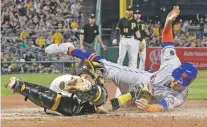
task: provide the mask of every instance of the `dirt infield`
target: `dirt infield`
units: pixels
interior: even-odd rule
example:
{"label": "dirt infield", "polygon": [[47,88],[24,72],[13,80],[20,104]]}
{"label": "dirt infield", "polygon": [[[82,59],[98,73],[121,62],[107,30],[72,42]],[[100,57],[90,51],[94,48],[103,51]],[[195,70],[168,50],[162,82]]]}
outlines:
{"label": "dirt infield", "polygon": [[[2,118],[1,123],[3,127],[37,127],[35,126],[42,127],[63,127],[67,126],[72,127],[128,127],[162,127],[160,126],[169,127],[177,127],[175,126],[190,127],[194,126],[197,127],[207,127],[207,100],[188,100],[182,107],[169,112],[159,113],[145,113],[138,111],[134,108],[121,109],[117,111],[106,114],[98,114],[79,116],[67,117],[52,113],[48,114],[45,114],[42,108],[40,108],[29,101],[25,102],[23,96],[16,94],[11,95],[2,97],[2,110],[1,114]],[[115,89],[114,85],[108,84],[106,85],[109,89],[109,98],[113,98]]]}

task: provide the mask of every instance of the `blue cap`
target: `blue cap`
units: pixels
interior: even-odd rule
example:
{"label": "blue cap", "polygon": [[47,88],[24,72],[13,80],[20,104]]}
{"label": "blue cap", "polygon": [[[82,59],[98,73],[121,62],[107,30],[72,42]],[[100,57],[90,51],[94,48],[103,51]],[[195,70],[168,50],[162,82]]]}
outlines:
{"label": "blue cap", "polygon": [[172,75],[176,81],[180,84],[185,88],[191,84],[197,76],[197,71],[198,73],[196,66],[193,64],[189,62],[185,62],[182,64],[177,68],[173,70]]}

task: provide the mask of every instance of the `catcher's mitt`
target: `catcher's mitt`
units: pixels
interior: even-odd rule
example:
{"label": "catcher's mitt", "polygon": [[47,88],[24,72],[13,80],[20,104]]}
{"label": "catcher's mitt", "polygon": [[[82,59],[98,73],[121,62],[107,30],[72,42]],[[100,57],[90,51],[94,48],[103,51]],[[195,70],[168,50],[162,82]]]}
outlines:
{"label": "catcher's mitt", "polygon": [[144,49],[145,48],[143,43],[141,41],[139,44],[139,52],[142,52]]}
{"label": "catcher's mitt", "polygon": [[84,78],[79,78],[81,77],[74,78],[72,77],[71,81],[67,83],[63,81],[64,82],[61,82],[59,86],[61,90],[65,90],[65,91],[73,93],[74,92],[85,92],[90,90],[92,86],[92,83],[86,79]]}

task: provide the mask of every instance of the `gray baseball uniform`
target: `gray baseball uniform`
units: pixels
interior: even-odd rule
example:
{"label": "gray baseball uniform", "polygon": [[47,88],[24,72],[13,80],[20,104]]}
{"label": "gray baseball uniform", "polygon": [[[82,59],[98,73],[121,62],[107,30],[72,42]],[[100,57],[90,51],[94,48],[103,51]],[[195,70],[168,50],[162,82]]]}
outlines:
{"label": "gray baseball uniform", "polygon": [[160,98],[161,103],[163,103],[163,99],[167,106],[165,107],[166,111],[167,109],[171,109],[180,105],[183,104],[185,97],[187,94],[187,89],[181,91],[175,90],[169,87],[168,85],[171,80],[172,71],[180,65],[182,64],[176,54],[176,52],[173,46],[167,46],[161,50],[161,65],[159,70],[153,73],[132,68],[119,65],[112,63],[103,59],[101,61],[104,65],[106,69],[105,74],[106,78],[112,79],[115,84],[120,88],[122,94],[124,94],[132,90],[134,86],[134,85],[138,85],[141,83],[148,83],[153,94],[153,96]]}

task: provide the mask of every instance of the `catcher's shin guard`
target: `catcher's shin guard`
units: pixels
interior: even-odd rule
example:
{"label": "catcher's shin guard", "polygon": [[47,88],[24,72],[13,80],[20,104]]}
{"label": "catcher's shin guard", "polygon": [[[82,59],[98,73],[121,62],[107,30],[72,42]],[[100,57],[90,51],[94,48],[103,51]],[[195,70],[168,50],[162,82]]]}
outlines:
{"label": "catcher's shin guard", "polygon": [[17,81],[17,85],[13,88],[15,93],[16,92],[19,93],[25,96],[25,100],[29,99],[30,100],[37,105],[44,108],[49,109],[56,110],[59,104],[61,97],[61,95],[53,91],[46,87],[30,83],[21,81]]}
{"label": "catcher's shin guard", "polygon": [[73,97],[66,96],[59,94],[52,90],[46,87],[30,83],[21,81],[17,81],[17,82],[14,88],[13,87],[14,92],[20,93],[21,94],[25,96],[25,100],[29,99],[30,100],[35,104],[46,109],[50,109],[58,112],[64,115],[74,115],[79,113],[81,109],[80,103],[79,103],[77,99],[72,96]]}

